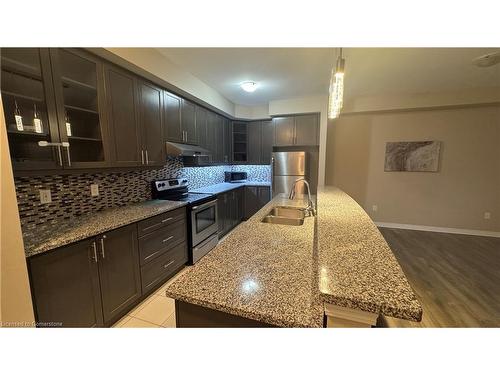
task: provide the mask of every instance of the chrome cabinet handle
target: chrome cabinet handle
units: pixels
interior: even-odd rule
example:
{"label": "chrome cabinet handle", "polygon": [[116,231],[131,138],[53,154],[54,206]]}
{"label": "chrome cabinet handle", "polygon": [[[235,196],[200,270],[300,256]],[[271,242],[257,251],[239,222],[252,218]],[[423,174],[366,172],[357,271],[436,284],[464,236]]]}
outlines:
{"label": "chrome cabinet handle", "polygon": [[[60,147],[62,146],[64,142],[62,143],[51,142],[45,141],[39,141],[37,146],[44,147],[50,146],[54,147],[58,147],[57,148],[59,163],[60,166],[63,166],[62,155]],[[69,143],[65,142],[66,143],[67,143],[69,147]]]}
{"label": "chrome cabinet handle", "polygon": [[173,260],[168,263],[164,265],[163,266],[164,269],[168,268],[168,267],[174,263],[175,263],[175,260]]}
{"label": "chrome cabinet handle", "polygon": [[172,217],[168,217],[168,218],[162,220],[161,223],[164,223],[168,221],[172,220]]}
{"label": "chrome cabinet handle", "polygon": [[106,235],[103,235],[100,240],[101,244],[101,255],[104,260],[105,257],[105,253],[104,240],[106,237]]}
{"label": "chrome cabinet handle", "polygon": [[149,150],[145,150],[146,162],[147,166],[149,164],[148,151]]}
{"label": "chrome cabinet handle", "polygon": [[62,155],[61,149],[60,146],[57,146],[58,155],[59,163],[60,166],[63,166]]}
{"label": "chrome cabinet handle", "polygon": [[69,148],[70,146],[69,142],[62,142],[62,147],[65,147],[67,152],[67,156],[68,166],[70,166],[72,165],[71,162],[70,152]]}
{"label": "chrome cabinet handle", "polygon": [[93,255],[93,259],[96,264],[98,262],[97,253],[97,246],[95,241],[92,242]]}
{"label": "chrome cabinet handle", "polygon": [[165,243],[174,238],[174,236],[169,236],[169,237],[162,240],[163,243]]}
{"label": "chrome cabinet handle", "polygon": [[141,150],[141,162],[144,166],[144,150]]}

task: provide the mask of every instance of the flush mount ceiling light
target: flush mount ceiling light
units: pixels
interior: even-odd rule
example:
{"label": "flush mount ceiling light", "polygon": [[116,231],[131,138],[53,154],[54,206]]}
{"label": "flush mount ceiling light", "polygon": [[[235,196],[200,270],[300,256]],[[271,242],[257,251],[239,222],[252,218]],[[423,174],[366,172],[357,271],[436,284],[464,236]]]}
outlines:
{"label": "flush mount ceiling light", "polygon": [[334,119],[338,117],[343,106],[344,75],[344,70],[345,60],[342,56],[342,48],[340,48],[340,53],[335,68],[332,67],[330,84],[329,91],[328,114],[328,119]]}
{"label": "flush mount ceiling light", "polygon": [[249,92],[254,92],[257,88],[257,83],[252,81],[247,81],[242,83],[241,82],[240,86],[244,91]]}

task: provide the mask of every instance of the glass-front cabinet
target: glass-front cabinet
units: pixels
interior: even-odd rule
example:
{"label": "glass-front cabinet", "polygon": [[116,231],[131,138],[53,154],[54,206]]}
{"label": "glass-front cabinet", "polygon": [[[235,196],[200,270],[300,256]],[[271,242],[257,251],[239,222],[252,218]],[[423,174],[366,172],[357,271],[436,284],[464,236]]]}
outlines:
{"label": "glass-front cabinet", "polygon": [[60,136],[62,141],[68,144],[65,148],[66,165],[75,168],[105,166],[108,159],[104,140],[105,118],[100,110],[105,107],[103,93],[103,75],[102,62],[81,50],[61,49],[51,49],[50,54],[52,66]]}
{"label": "glass-front cabinet", "polygon": [[1,56],[1,91],[12,162],[15,170],[27,170],[99,167],[106,166],[109,160],[105,139],[106,135],[105,119],[101,110],[104,106],[103,71],[100,61],[83,51],[68,49],[2,48],[0,52]]}
{"label": "glass-front cabinet", "polygon": [[7,128],[11,157],[14,168],[18,170],[57,169],[62,168],[63,162],[61,148],[47,145],[60,142],[56,114],[49,54],[48,49],[26,48],[2,48],[0,52],[1,56],[1,90],[5,121]]}

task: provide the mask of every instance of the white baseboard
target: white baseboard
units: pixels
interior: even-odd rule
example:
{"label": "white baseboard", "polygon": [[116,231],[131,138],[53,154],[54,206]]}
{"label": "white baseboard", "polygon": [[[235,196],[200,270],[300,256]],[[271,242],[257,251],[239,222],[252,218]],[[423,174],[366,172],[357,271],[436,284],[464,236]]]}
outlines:
{"label": "white baseboard", "polygon": [[455,228],[441,227],[427,226],[408,224],[393,223],[383,222],[374,222],[379,227],[414,230],[436,232],[445,233],[460,234],[480,236],[495,237],[500,237],[500,232],[491,231],[487,231],[467,229]]}

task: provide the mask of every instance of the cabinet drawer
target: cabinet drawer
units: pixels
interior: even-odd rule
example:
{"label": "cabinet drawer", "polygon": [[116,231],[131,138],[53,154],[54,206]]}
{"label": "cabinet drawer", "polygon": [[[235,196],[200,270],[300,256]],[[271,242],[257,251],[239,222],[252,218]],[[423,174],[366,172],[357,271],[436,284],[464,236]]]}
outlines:
{"label": "cabinet drawer", "polygon": [[182,242],[186,241],[186,220],[175,221],[174,223],[147,234],[139,238],[140,265],[142,265],[152,260],[174,246]]}
{"label": "cabinet drawer", "polygon": [[183,207],[155,216],[149,219],[144,220],[138,223],[138,235],[141,236],[168,225],[176,221],[180,220],[184,218],[186,214],[185,207]]}
{"label": "cabinet drawer", "polygon": [[186,242],[182,242],[169,250],[167,252],[141,267],[142,291],[143,295],[159,285],[163,281],[174,275],[179,268],[186,263],[188,259],[187,246]]}

